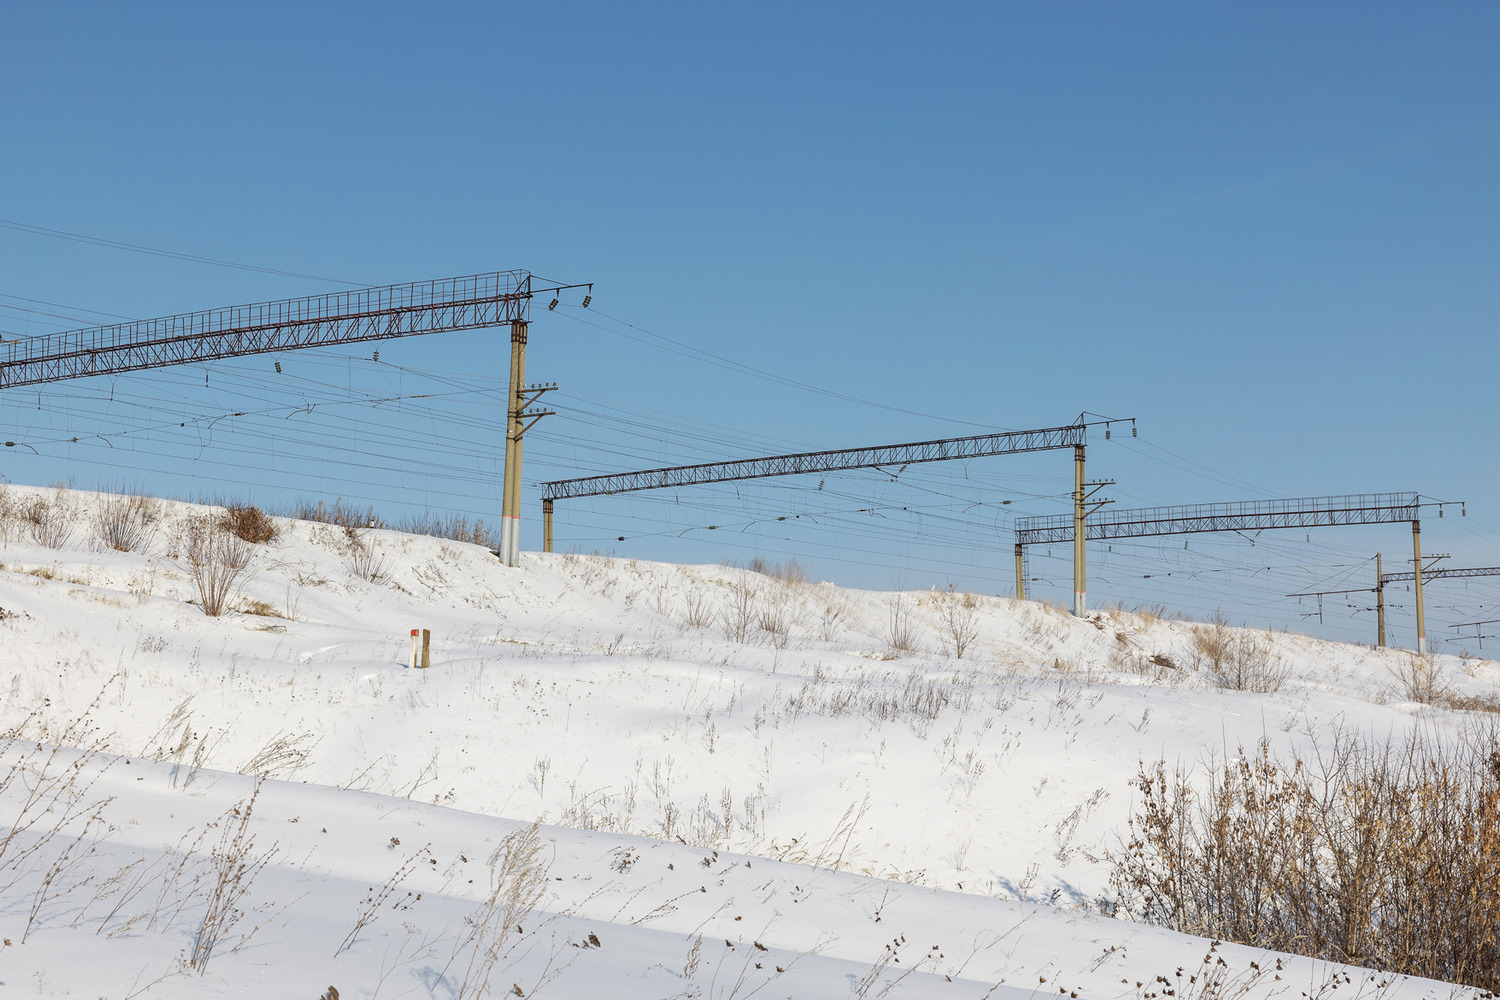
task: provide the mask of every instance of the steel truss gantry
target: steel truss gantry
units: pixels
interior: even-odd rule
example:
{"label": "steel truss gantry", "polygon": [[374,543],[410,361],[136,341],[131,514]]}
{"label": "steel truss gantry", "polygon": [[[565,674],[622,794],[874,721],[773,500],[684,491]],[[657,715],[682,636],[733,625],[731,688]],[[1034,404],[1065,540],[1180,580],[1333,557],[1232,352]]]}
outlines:
{"label": "steel truss gantry", "polygon": [[[1091,518],[1086,525],[1085,538],[1092,540],[1207,532],[1259,530],[1351,524],[1391,523],[1417,520],[1420,501],[1416,493],[1389,493],[1108,510]],[[1017,545],[1054,544],[1072,538],[1072,515],[1052,515],[1017,519],[1015,532]]]}
{"label": "steel truss gantry", "polygon": [[554,500],[800,474],[935,462],[1068,448],[1084,444],[1087,425],[1076,425],[902,444],[790,454],[730,461],[678,466],[542,483],[545,497]]}
{"label": "steel truss gantry", "polygon": [[0,344],[0,389],[91,376],[267,353],[529,322],[529,301],[535,292],[529,272],[517,270],[361,289],[131,321]]}
{"label": "steel truss gantry", "polygon": [[677,466],[543,483],[544,551],[552,551],[552,522],[555,500],[819,472],[885,467],[1074,448],[1080,469],[1088,424],[1082,420],[1072,425],[890,445],[798,453],[748,459]]}
{"label": "steel truss gantry", "polygon": [[530,425],[523,420],[545,415],[526,411],[543,389],[523,386],[524,354],[531,296],[545,291],[558,292],[592,285],[535,284],[529,271],[513,270],[344,291],[132,321],[0,343],[0,389],[249,355],[509,325],[511,332],[511,372],[500,556],[509,566],[517,564],[519,548],[521,437]]}
{"label": "steel truss gantry", "polygon": [[[1423,569],[1420,545],[1420,496],[1415,493],[1383,493],[1111,510],[1086,522],[1083,535],[1087,541],[1197,533],[1411,522],[1413,535],[1414,571],[1419,652],[1426,652],[1425,619],[1423,601]],[[1075,518],[1066,514],[1017,519],[1015,530],[1019,586],[1020,582],[1021,553],[1026,546],[1061,542],[1077,536],[1074,530]]]}

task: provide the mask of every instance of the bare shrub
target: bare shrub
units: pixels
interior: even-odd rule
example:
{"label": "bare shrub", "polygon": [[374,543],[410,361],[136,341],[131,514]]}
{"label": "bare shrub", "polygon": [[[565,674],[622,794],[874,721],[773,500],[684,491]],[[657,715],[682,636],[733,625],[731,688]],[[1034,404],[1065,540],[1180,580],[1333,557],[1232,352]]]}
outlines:
{"label": "bare shrub", "polygon": [[892,596],[889,602],[889,615],[887,635],[888,646],[893,653],[910,653],[917,649],[910,599],[903,593],[898,592]]}
{"label": "bare shrub", "polygon": [[788,587],[778,588],[765,595],[757,614],[757,626],[768,638],[772,646],[783,649],[788,647],[795,632],[800,629],[804,621],[804,610],[796,592]]}
{"label": "bare shrub", "polygon": [[1399,692],[1408,701],[1426,704],[1439,704],[1446,701],[1451,692],[1451,686],[1443,675],[1435,655],[1410,653],[1402,656],[1394,664],[1386,667],[1396,681]]}
{"label": "bare shrub", "polygon": [[692,584],[686,591],[684,595],[684,621],[687,626],[695,628],[705,628],[713,622],[714,616],[711,602],[707,593],[700,585]]}
{"label": "bare shrub", "polygon": [[244,541],[254,544],[268,543],[277,537],[278,530],[272,518],[257,506],[236,502],[232,502],[226,505],[226,512],[221,524],[225,530]]}
{"label": "bare shrub", "polygon": [[99,543],[110,549],[121,552],[141,551],[147,547],[154,536],[160,521],[160,505],[157,500],[139,493],[133,493],[102,501],[94,521],[94,533]]}
{"label": "bare shrub", "polygon": [[966,651],[973,645],[978,635],[978,617],[979,599],[971,593],[957,593],[951,583],[946,591],[938,593],[937,605],[944,644],[957,659],[962,659]]}
{"label": "bare shrub", "polygon": [[751,586],[748,574],[740,571],[729,585],[728,595],[719,615],[720,624],[726,638],[736,642],[745,643],[749,641],[754,631],[756,620],[756,590]]}
{"label": "bare shrub", "polygon": [[351,506],[343,505],[341,497],[337,497],[330,505],[321,499],[315,502],[302,498],[280,511],[290,518],[334,525],[345,528],[383,528],[387,524],[376,513],[372,505],[362,512]]}
{"label": "bare shrub", "polygon": [[1280,657],[1272,653],[1269,643],[1259,639],[1249,630],[1231,628],[1222,617],[1216,617],[1211,625],[1195,627],[1192,636],[1195,669],[1202,669],[1205,664],[1217,677],[1222,686],[1231,690],[1271,693],[1278,691],[1285,683],[1289,670]]}
{"label": "bare shrub", "polygon": [[1111,857],[1117,912],[1188,933],[1495,990],[1500,983],[1500,728],[1472,728],[1454,748],[1417,733],[1403,742],[1371,742],[1341,730],[1322,740],[1307,758],[1274,759],[1266,745],[1208,765],[1209,788],[1197,792],[1186,769],[1142,765],[1136,782],[1143,799],[1130,821],[1129,839]]}
{"label": "bare shrub", "polygon": [[25,503],[19,512],[32,539],[42,546],[55,549],[63,547],[71,539],[74,529],[72,512],[64,502],[60,490],[54,498],[36,497]]}
{"label": "bare shrub", "polygon": [[252,551],[248,543],[225,530],[219,522],[205,516],[188,520],[184,554],[206,616],[216,617],[222,614],[252,558]]}
{"label": "bare shrub", "polygon": [[474,544],[493,549],[498,547],[499,537],[481,518],[470,521],[468,517],[460,513],[436,514],[424,510],[420,515],[411,515],[391,526],[397,530],[413,534],[421,534]]}
{"label": "bare shrub", "polygon": [[490,883],[488,895],[477,909],[464,918],[465,929],[443,973],[456,962],[463,962],[462,973],[455,996],[456,1000],[491,995],[491,978],[523,934],[522,925],[541,901],[548,882],[548,866],[542,859],[543,846],[536,825],[506,835],[489,859]]}
{"label": "bare shrub", "polygon": [[820,603],[818,626],[818,637],[824,641],[832,642],[837,636],[840,627],[850,615],[851,606],[848,597],[841,591],[828,588]]}
{"label": "bare shrub", "polygon": [[356,525],[344,525],[343,560],[346,567],[355,576],[374,584],[382,584],[390,577],[384,555],[377,550],[372,539],[367,535],[367,529]]}

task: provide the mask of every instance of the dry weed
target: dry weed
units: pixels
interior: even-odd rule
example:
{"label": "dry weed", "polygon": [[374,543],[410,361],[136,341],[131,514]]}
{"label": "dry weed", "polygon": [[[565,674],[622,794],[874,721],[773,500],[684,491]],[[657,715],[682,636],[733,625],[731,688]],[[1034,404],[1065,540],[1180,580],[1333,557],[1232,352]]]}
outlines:
{"label": "dry weed", "polygon": [[457,1000],[491,995],[491,980],[524,932],[521,925],[541,902],[548,882],[548,866],[542,859],[543,845],[536,825],[506,835],[489,860],[490,885],[488,894],[479,907],[464,919],[466,929],[443,972],[456,963],[462,963],[462,973],[454,995]]}
{"label": "dry weed", "polygon": [[1255,752],[1209,763],[1210,787],[1199,793],[1185,769],[1142,765],[1137,781],[1143,802],[1131,819],[1129,838],[1112,857],[1117,911],[1188,933],[1493,990],[1500,985],[1500,726],[1471,728],[1456,749],[1417,733],[1404,742],[1371,742],[1340,730],[1320,740],[1309,757],[1273,758],[1264,740]]}

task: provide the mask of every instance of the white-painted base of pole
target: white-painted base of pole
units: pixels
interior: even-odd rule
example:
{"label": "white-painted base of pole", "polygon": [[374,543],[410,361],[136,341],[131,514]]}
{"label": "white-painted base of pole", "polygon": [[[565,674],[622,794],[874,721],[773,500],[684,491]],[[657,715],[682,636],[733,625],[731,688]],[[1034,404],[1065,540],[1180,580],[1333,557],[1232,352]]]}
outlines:
{"label": "white-painted base of pole", "polygon": [[519,518],[503,514],[501,522],[501,531],[499,552],[502,562],[507,566],[513,567],[518,564],[519,542]]}

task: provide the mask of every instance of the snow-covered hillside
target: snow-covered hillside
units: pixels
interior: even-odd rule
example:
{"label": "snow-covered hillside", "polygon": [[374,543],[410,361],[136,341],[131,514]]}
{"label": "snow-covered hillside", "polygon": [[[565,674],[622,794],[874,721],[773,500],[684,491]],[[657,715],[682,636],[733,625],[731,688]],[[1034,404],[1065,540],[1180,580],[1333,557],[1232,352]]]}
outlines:
{"label": "snow-covered hillside", "polygon": [[[1335,725],[1380,736],[1457,726],[1461,715],[1408,699],[1417,680],[1482,700],[1500,691],[1500,664],[1463,656],[1416,662],[1410,654],[1105,610],[1081,621],[1043,604],[941,593],[869,594],[725,567],[683,567],[596,556],[528,554],[511,570],[482,548],[436,538],[287,520],[255,553],[222,617],[206,617],[184,555],[190,520],[221,511],[159,502],[143,548],[121,553],[101,544],[96,526],[115,498],[10,486],[0,501],[3,731],[10,731],[0,794],[0,982],[7,996],[230,996],[449,997],[493,995],[676,997],[904,997],[1139,996],[1157,976],[1200,968],[1208,942],[1097,915],[1111,888],[1103,851],[1119,843],[1140,761],[1198,762],[1266,739],[1274,751],[1295,749]],[[1330,974],[1320,963],[1286,958],[1281,980],[1261,976],[1247,995],[1317,989]],[[1236,977],[1276,962],[1248,948],[1218,946]],[[407,668],[410,629],[432,630],[431,668]],[[1402,980],[1386,996],[1448,995],[1449,987]],[[204,921],[219,931],[212,954],[202,955]]]}

